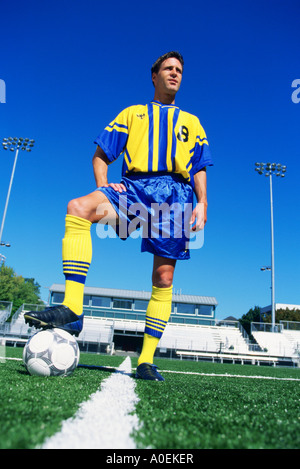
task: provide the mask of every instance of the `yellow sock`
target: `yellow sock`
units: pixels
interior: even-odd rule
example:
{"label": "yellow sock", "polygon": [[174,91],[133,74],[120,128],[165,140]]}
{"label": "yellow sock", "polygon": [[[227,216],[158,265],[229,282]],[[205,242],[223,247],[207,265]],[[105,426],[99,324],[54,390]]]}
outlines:
{"label": "yellow sock", "polygon": [[168,288],[160,288],[153,286],[152,289],[152,294],[148,306],[146,314],[146,322],[145,329],[142,352],[138,360],[138,366],[142,363],[153,363],[153,357],[159,341],[163,333],[171,312],[172,296],[172,286]]}
{"label": "yellow sock", "polygon": [[85,219],[71,215],[66,215],[65,226],[65,235],[62,244],[63,270],[66,279],[65,286],[65,297],[62,305],[68,306],[76,315],[81,315],[83,310],[83,302],[84,288],[86,277],[92,258],[92,244],[90,232],[91,222]]}
{"label": "yellow sock", "polygon": [[160,339],[144,333],[143,344],[143,346],[141,354],[139,358],[138,359],[138,366],[142,363],[148,363],[152,364],[153,363],[154,355],[156,349],[159,341]]}

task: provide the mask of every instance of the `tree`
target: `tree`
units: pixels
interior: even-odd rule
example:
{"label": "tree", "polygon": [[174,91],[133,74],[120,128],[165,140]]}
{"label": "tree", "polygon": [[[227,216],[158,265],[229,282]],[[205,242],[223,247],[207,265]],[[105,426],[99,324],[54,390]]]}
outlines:
{"label": "tree", "polygon": [[0,301],[8,301],[13,303],[12,314],[24,303],[35,304],[43,304],[43,302],[40,298],[40,285],[36,282],[34,278],[24,278],[16,274],[12,267],[9,267],[2,264],[0,268]]}
{"label": "tree", "polygon": [[[280,323],[280,321],[287,321],[300,322],[300,310],[294,309],[290,309],[286,308],[286,309],[281,308],[275,311],[275,321],[276,323]],[[269,313],[266,317],[266,322],[271,322],[271,313]]]}
{"label": "tree", "polygon": [[[251,333],[251,322],[255,322],[270,323],[272,322],[272,316],[270,311],[266,313],[261,313],[259,305],[254,307],[250,309],[245,315],[243,315],[239,321],[250,337]],[[276,310],[275,315],[275,322],[278,323],[281,321],[293,321],[300,322],[300,310],[295,309],[291,310],[287,308],[285,309],[280,309]]]}
{"label": "tree", "polygon": [[256,307],[250,309],[247,314],[244,314],[239,321],[249,336],[251,335],[251,322],[260,322],[261,320],[261,314],[260,309],[262,309],[258,306],[254,306]]}

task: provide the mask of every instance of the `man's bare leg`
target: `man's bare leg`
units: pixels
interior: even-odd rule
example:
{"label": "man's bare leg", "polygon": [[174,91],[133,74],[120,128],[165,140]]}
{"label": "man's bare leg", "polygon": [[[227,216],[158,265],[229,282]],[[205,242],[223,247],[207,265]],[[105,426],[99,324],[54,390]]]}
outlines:
{"label": "man's bare leg", "polygon": [[96,191],[86,196],[71,200],[68,205],[65,223],[65,234],[62,247],[63,267],[65,278],[65,296],[62,305],[55,307],[47,308],[47,310],[39,312],[29,312],[24,315],[25,321],[32,326],[46,328],[60,327],[77,336],[83,328],[83,305],[84,287],[87,274],[92,258],[92,244],[90,230],[92,223],[101,222],[105,217],[105,222],[114,224],[119,220],[115,211],[105,195],[101,191]]}

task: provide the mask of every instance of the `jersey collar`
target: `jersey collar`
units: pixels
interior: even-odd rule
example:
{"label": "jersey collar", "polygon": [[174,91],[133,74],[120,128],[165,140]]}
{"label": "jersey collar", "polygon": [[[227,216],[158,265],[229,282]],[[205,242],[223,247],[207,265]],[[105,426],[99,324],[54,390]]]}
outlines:
{"label": "jersey collar", "polygon": [[151,103],[152,104],[159,105],[161,107],[167,107],[178,108],[179,110],[179,107],[174,104],[175,105],[171,104],[164,104],[156,100],[152,100]]}

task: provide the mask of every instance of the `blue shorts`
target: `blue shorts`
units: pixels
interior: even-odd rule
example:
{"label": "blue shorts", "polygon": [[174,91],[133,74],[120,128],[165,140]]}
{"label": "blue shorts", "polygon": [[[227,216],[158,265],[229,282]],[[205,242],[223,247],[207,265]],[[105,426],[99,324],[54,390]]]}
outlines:
{"label": "blue shorts", "polygon": [[120,193],[109,187],[101,187],[97,189],[104,193],[116,211],[119,217],[119,223],[115,228],[118,236],[122,239],[127,239],[130,235],[138,230],[142,237],[141,250],[163,257],[181,260],[190,259],[189,242],[190,227],[189,223],[192,212],[193,196],[192,186],[188,184],[179,176],[164,173],[160,175],[133,174],[122,178],[121,183],[125,185],[127,190]]}

